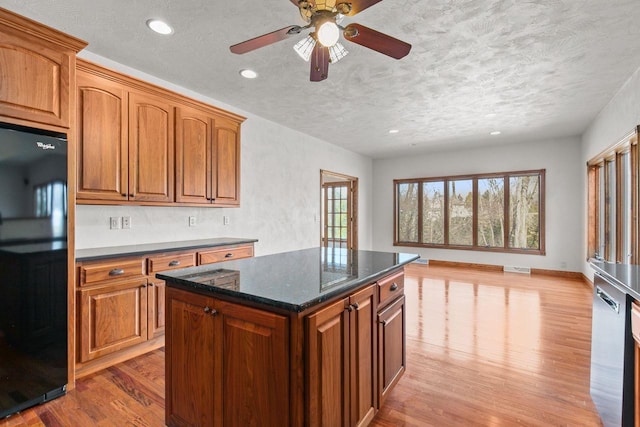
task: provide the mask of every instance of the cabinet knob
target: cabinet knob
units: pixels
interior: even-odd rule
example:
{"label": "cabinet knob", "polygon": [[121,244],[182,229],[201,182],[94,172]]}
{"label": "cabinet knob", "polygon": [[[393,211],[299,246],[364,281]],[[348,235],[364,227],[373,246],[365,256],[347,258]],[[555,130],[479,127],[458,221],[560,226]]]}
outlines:
{"label": "cabinet knob", "polygon": [[130,199],[131,198],[134,198],[135,196],[135,194],[129,194]]}
{"label": "cabinet knob", "polygon": [[394,282],[390,287],[390,291],[395,291],[399,288],[398,287],[397,283]]}
{"label": "cabinet knob", "polygon": [[145,284],[141,285],[141,288],[146,288],[147,286],[148,285]]}
{"label": "cabinet knob", "polygon": [[181,264],[179,260],[171,260],[173,261],[169,262],[168,266],[179,266]]}
{"label": "cabinet knob", "polygon": [[124,270],[119,268],[115,268],[117,269],[113,269],[109,272],[109,276],[116,276],[124,274]]}
{"label": "cabinet knob", "polygon": [[225,258],[231,258],[235,255],[232,253],[227,253],[225,256]]}
{"label": "cabinet knob", "polygon": [[126,193],[122,193],[121,196],[123,197],[127,197],[127,194]]}
{"label": "cabinet knob", "polygon": [[380,323],[383,327],[387,325],[388,321],[386,320],[381,321]]}
{"label": "cabinet knob", "polygon": [[359,308],[359,304],[357,303],[353,304],[352,306],[354,310],[358,310]]}
{"label": "cabinet knob", "polygon": [[218,313],[216,309],[206,306],[204,309],[204,312],[213,316],[217,315]]}

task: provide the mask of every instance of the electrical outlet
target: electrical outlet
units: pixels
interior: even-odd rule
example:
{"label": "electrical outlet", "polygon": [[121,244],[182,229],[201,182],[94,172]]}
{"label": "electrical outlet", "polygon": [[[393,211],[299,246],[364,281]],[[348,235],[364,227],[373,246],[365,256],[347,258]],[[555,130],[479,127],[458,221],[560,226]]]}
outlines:
{"label": "electrical outlet", "polygon": [[194,216],[189,216],[189,227],[195,227],[196,225],[196,217]]}
{"label": "electrical outlet", "polygon": [[121,227],[121,221],[120,217],[110,217],[110,229],[120,229]]}
{"label": "electrical outlet", "polygon": [[125,229],[130,229],[131,227],[131,217],[129,216],[123,216],[122,219],[122,228]]}
{"label": "electrical outlet", "polygon": [[225,215],[224,217],[223,215],[223,223],[224,225],[228,225],[229,223],[229,217]]}

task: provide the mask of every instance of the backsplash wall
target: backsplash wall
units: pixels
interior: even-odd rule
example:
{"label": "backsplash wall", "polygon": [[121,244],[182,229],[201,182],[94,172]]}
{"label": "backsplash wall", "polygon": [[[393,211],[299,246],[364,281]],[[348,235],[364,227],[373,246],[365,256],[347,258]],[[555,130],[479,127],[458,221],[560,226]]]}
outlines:
{"label": "backsplash wall", "polygon": [[[371,249],[372,160],[368,158],[245,112],[84,51],[82,56],[86,59],[248,117],[242,126],[241,167],[241,208],[212,208],[78,205],[76,212],[76,249],[117,246],[218,237],[243,237],[260,239],[256,246],[256,255],[261,255],[318,246],[320,239],[320,169],[359,177],[359,248]],[[131,216],[131,229],[110,230],[110,217]],[[188,216],[196,216],[196,227],[189,227]],[[223,216],[228,216],[229,224],[224,226]]]}

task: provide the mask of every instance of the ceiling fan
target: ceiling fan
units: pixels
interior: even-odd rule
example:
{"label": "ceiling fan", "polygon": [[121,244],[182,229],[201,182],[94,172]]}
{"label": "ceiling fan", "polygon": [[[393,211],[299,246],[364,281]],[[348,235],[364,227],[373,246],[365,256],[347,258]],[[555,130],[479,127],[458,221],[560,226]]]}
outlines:
{"label": "ceiling fan", "polygon": [[335,63],[348,53],[339,41],[340,29],[345,39],[396,59],[401,59],[411,51],[411,45],[407,43],[359,24],[352,23],[343,28],[340,24],[344,16],[352,16],[383,0],[289,0],[299,8],[300,14],[308,25],[302,26],[294,25],[230,46],[231,53],[243,54],[288,38],[313,27],[314,31],[294,46],[295,51],[307,61],[311,60],[310,81],[321,81],[327,79],[329,63]]}

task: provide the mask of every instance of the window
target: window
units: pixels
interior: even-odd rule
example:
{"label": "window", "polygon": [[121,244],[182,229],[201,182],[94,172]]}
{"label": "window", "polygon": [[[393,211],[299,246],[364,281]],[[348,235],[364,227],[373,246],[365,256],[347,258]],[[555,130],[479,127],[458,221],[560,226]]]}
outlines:
{"label": "window", "polygon": [[399,246],[414,246],[524,253],[544,254],[544,170],[527,171],[463,176],[395,180],[395,226],[394,245]]}
{"label": "window", "polygon": [[348,183],[328,183],[323,186],[324,202],[326,207],[325,236],[325,246],[337,248],[347,248],[348,204],[348,199],[349,187]]}
{"label": "window", "polygon": [[639,168],[638,153],[638,128],[626,136],[622,140],[588,162],[588,251],[587,256],[605,260],[610,262],[638,264],[640,260],[639,256],[638,215]]}

